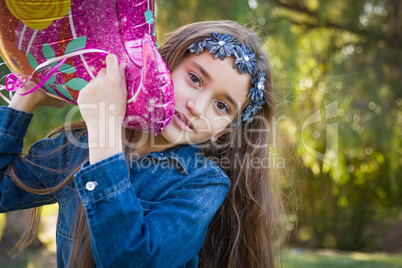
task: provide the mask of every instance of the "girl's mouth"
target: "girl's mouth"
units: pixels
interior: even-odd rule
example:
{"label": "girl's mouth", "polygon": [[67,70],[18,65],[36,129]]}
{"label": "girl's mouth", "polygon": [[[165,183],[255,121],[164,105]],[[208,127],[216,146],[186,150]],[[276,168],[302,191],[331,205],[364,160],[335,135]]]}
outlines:
{"label": "girl's mouth", "polygon": [[193,125],[187,117],[182,113],[176,110],[175,113],[175,114],[179,120],[185,124],[185,126],[187,126],[190,130],[194,131],[194,127]]}

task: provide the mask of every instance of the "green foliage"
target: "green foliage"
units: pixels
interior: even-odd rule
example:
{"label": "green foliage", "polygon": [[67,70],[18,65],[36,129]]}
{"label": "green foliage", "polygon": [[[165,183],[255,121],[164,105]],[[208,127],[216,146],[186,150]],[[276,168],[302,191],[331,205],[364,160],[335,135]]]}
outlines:
{"label": "green foliage", "polygon": [[[157,28],[159,36],[187,23],[203,20],[218,19],[232,19],[253,28],[260,35],[272,65],[278,99],[277,117],[286,116],[277,126],[282,138],[283,147],[287,149],[284,189],[285,195],[292,196],[293,200],[286,199],[289,207],[289,229],[292,242],[302,246],[335,248],[349,250],[372,250],[381,248],[382,239],[389,226],[402,219],[401,169],[402,99],[400,87],[401,75],[401,41],[400,22],[401,2],[389,0],[324,1],[312,0],[227,0],[221,1],[203,0],[160,0],[157,4]],[[51,128],[61,125],[71,106],[61,109],[41,108],[35,114],[35,120],[28,131],[33,134],[27,145],[40,138]],[[335,102],[338,106],[338,117],[326,119],[325,106]],[[303,128],[303,124],[315,111],[320,111],[322,120]],[[336,151],[331,151],[326,139],[333,140],[336,135],[339,141]],[[306,148],[325,154],[321,160],[314,157]],[[338,132],[329,131],[328,124],[338,124]],[[4,67],[0,67],[0,78],[5,74]]]}
{"label": "green foliage", "polygon": [[310,268],[334,268],[338,267],[347,268],[359,268],[357,267],[375,268],[379,267],[388,268],[402,267],[402,259],[400,255],[374,254],[367,254],[358,252],[348,253],[349,254],[331,251],[323,252],[298,252],[295,251],[290,253],[284,254],[283,259],[284,267],[289,268],[309,267]]}
{"label": "green foliage", "polygon": [[60,109],[49,107],[41,107],[36,110],[34,114],[34,117],[28,129],[29,135],[25,138],[24,143],[24,152],[26,152],[30,145],[40,139],[47,135],[50,131],[68,122],[66,120],[70,121],[68,114],[70,113],[72,115],[72,122],[82,120],[81,116],[79,112],[78,108],[70,104],[65,107]]}
{"label": "green foliage", "polygon": [[[399,190],[402,186],[400,165],[401,157],[401,92],[399,88],[401,59],[395,56],[401,53],[400,36],[394,19],[401,6],[396,1],[367,1],[363,0],[351,2],[342,1],[263,1],[272,12],[272,17],[266,18],[264,26],[272,33],[277,25],[286,25],[288,30],[281,28],[280,32],[270,37],[275,46],[280,48],[277,58],[281,63],[276,65],[285,76],[277,77],[280,85],[291,84],[291,94],[294,98],[291,104],[293,112],[286,115],[297,129],[297,154],[303,162],[294,162],[300,182],[301,203],[298,210],[300,230],[308,230],[309,236],[304,245],[315,247],[332,247],[348,250],[370,250],[380,248],[381,244],[377,237],[384,234],[385,228],[379,231],[374,230],[379,226],[389,217],[397,217],[400,211],[402,200]],[[307,147],[323,153],[328,149],[327,134],[331,140],[336,133],[327,133],[329,123],[338,123],[338,165],[330,166],[306,151]],[[325,121],[324,106],[336,101],[339,105],[338,118]],[[303,131],[302,127],[307,118],[317,110],[321,110],[323,120],[311,125]],[[306,140],[303,144],[302,134]]]}
{"label": "green foliage", "polygon": [[[263,0],[207,1],[162,0],[158,2],[157,26],[160,33],[166,33],[181,25],[199,20],[220,19],[232,19],[251,27],[260,35],[272,65],[278,99],[278,110],[276,118],[283,115],[287,118],[278,124],[284,148],[289,152],[284,177],[293,176],[293,183],[283,183],[285,195],[295,197],[298,201],[285,199],[289,205],[289,228],[293,242],[303,246],[335,248],[347,250],[372,250],[381,248],[382,239],[388,227],[401,219],[402,195],[401,167],[402,99],[400,87],[401,73],[401,42],[400,22],[401,2],[388,0],[327,1],[309,0]],[[337,117],[326,119],[325,106],[337,102],[338,107]],[[322,120],[303,128],[303,123],[318,110]],[[328,134],[331,142],[338,136],[338,145],[333,151],[326,139]],[[321,160],[314,157],[306,148],[325,154]],[[338,130],[328,128],[329,124],[337,124]]]}

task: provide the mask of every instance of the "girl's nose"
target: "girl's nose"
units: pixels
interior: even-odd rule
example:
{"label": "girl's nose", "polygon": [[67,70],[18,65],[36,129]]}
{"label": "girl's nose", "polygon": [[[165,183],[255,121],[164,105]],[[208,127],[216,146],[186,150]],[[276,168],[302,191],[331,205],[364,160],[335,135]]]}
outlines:
{"label": "girl's nose", "polygon": [[201,94],[187,100],[186,105],[186,106],[194,116],[202,116],[204,115],[207,108],[208,99],[207,96],[202,96]]}

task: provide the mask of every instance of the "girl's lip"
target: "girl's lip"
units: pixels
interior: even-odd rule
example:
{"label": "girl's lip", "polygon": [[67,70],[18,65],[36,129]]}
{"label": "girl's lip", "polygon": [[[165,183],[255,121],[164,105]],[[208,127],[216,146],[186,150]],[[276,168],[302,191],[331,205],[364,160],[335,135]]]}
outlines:
{"label": "girl's lip", "polygon": [[176,110],[174,116],[177,122],[181,127],[190,131],[194,131],[194,127],[193,125],[187,117],[187,116],[180,112]]}

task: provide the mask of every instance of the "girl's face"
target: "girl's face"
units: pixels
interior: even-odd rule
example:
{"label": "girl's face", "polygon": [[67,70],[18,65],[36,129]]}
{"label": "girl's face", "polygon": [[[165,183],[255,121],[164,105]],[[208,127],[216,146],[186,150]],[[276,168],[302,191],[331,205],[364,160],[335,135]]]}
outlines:
{"label": "girl's face", "polygon": [[175,108],[176,112],[168,126],[161,132],[163,138],[172,144],[197,144],[208,140],[212,138],[214,140],[221,135],[230,131],[234,120],[247,104],[247,99],[248,92],[251,86],[251,76],[246,74],[241,74],[237,69],[233,69],[234,57],[226,57],[225,60],[216,59],[207,51],[205,51],[198,56],[192,53],[185,57],[183,61],[172,73],[172,78],[175,90]]}

